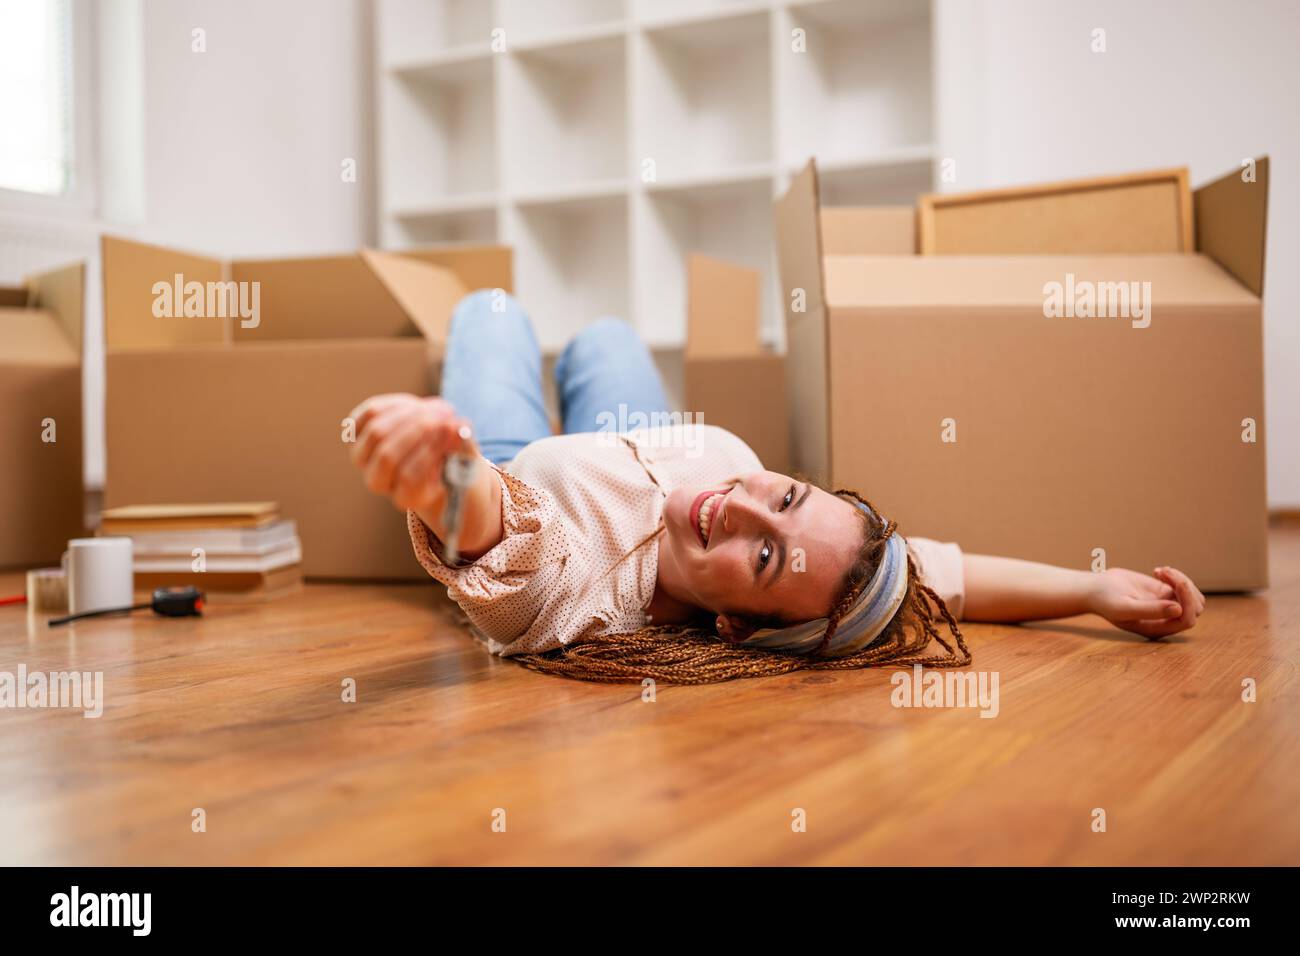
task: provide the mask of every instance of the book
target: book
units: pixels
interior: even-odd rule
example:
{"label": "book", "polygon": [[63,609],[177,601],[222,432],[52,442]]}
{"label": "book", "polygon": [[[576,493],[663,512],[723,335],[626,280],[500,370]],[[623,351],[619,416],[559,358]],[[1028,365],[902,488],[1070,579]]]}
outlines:
{"label": "book", "polygon": [[[204,574],[263,573],[282,567],[301,563],[302,553],[300,545],[295,538],[287,546],[259,554],[216,554],[204,552],[203,562]],[[148,572],[186,572],[194,570],[195,558],[190,551],[179,553],[142,554],[137,551],[133,557],[133,569],[135,573]]]}
{"label": "book", "polygon": [[204,592],[245,594],[281,592],[294,587],[302,581],[301,564],[295,564],[265,572],[213,572],[197,573],[187,569],[182,571],[137,571],[134,575],[134,587],[136,591],[147,592],[156,588],[192,585]]}
{"label": "book", "polygon": [[195,548],[202,548],[210,560],[214,556],[255,556],[269,554],[299,543],[296,522],[291,519],[283,519],[260,528],[250,529],[221,529],[169,530],[131,533],[135,557],[158,557],[170,555],[183,555],[189,558]]}
{"label": "book", "polygon": [[101,515],[100,535],[119,535],[170,530],[205,530],[227,528],[263,528],[279,520],[279,507],[275,501],[193,504],[133,505],[107,509]]}

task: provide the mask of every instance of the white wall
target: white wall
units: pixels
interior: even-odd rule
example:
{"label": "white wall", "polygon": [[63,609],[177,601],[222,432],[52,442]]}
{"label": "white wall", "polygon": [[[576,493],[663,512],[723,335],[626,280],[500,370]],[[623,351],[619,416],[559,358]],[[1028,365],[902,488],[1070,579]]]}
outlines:
{"label": "white wall", "polygon": [[[369,3],[358,0],[148,0],[144,5],[145,163],[145,217],[141,236],[206,252],[250,256],[351,250],[373,232],[372,80]],[[357,183],[344,183],[339,171],[345,157],[358,160]],[[206,53],[192,52],[192,30],[206,30]]]}
{"label": "white wall", "polygon": [[[938,155],[957,159],[957,182],[943,188],[960,190],[1187,164],[1195,186],[1238,167],[1243,158],[1269,153],[1271,159],[1268,264],[1265,288],[1266,418],[1270,502],[1273,507],[1300,507],[1300,273],[1300,115],[1296,100],[1300,85],[1300,5],[1291,0],[1097,0],[1087,3],[1058,0],[935,0]],[[1106,30],[1106,53],[1091,53],[1092,30]]]}
{"label": "white wall", "polygon": [[[133,221],[102,221],[103,231],[218,256],[267,256],[347,251],[375,241],[370,0],[144,0],[139,15],[137,44],[121,43],[117,55],[140,55],[143,63],[140,103],[143,149],[117,143],[118,151],[143,158],[102,189],[101,209],[118,210]],[[104,469],[102,336],[97,327],[87,339],[86,471],[89,483],[102,484]],[[100,8],[101,21],[115,15],[130,16],[136,0],[114,0]],[[357,160],[356,182],[344,182],[341,171],[344,158]],[[90,289],[90,320],[99,322],[99,287]],[[112,50],[100,53],[106,76],[116,71]],[[195,28],[205,30],[205,52],[193,50]],[[106,108],[99,117],[104,125],[115,121]],[[137,104],[116,105],[131,117]]]}
{"label": "white wall", "polygon": [[[101,231],[220,256],[266,256],[347,251],[375,241],[370,0],[119,0],[79,0],[75,15],[98,20],[99,49],[77,66],[96,72],[97,145],[101,151],[98,214],[89,219],[66,215],[47,220],[0,210],[0,282],[19,281],[25,274],[80,258],[88,261],[86,364],[86,473],[92,486],[103,481],[103,360],[97,237]],[[357,182],[344,182],[341,173],[344,158],[357,160]],[[194,28],[206,30],[206,52],[192,50]]]}

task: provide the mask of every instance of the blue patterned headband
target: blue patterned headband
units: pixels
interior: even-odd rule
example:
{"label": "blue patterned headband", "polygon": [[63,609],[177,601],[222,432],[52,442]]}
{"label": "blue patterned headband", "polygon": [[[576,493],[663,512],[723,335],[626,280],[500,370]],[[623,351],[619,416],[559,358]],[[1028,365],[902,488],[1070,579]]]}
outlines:
{"label": "blue patterned headband", "polygon": [[[870,582],[860,593],[851,609],[841,620],[824,652],[825,656],[842,656],[865,648],[880,635],[896,614],[905,597],[908,581],[907,545],[902,536],[895,531],[887,541],[883,557]],[[821,645],[828,622],[826,617],[789,627],[756,631],[738,646],[769,648],[805,654],[814,651]],[[855,502],[868,515],[874,514],[862,502]]]}

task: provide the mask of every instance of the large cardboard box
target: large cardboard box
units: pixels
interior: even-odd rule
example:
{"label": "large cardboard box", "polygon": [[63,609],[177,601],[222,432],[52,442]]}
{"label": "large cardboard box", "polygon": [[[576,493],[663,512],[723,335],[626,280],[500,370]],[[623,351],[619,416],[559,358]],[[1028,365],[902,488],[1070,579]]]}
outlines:
{"label": "large cardboard box", "polygon": [[785,294],[795,465],[817,478],[864,492],[909,533],[958,541],[966,550],[1016,556],[1075,568],[1179,566],[1207,590],[1251,589],[1267,584],[1262,329],[1261,307],[1269,163],[1261,158],[1250,175],[1237,171],[1195,191],[1195,254],[915,256],[915,221],[902,210],[841,210],[832,218],[820,207],[816,167],[810,162],[775,206],[780,268]]}
{"label": "large cardboard box", "polygon": [[78,264],[29,277],[21,287],[0,287],[0,471],[0,568],[29,567],[57,563],[69,539],[84,535],[84,507],[82,413],[82,385],[84,266]]}
{"label": "large cardboard box", "polygon": [[241,500],[276,500],[299,527],[306,576],[342,578],[424,578],[409,546],[403,517],[387,501],[367,491],[349,458],[347,413],[365,397],[386,391],[431,394],[452,309],[461,296],[477,287],[512,289],[510,249],[496,246],[456,246],[396,254],[368,250],[352,255],[297,259],[224,261],[105,236],[103,246],[106,364],[106,506]]}
{"label": "large cardboard box", "polygon": [[760,339],[760,274],[755,270],[696,254],[688,256],[688,334],[684,357],[684,386],[687,411],[702,416],[704,423],[720,426],[741,437],[755,452],[766,469],[784,473],[789,472],[789,425],[783,357],[763,349]]}

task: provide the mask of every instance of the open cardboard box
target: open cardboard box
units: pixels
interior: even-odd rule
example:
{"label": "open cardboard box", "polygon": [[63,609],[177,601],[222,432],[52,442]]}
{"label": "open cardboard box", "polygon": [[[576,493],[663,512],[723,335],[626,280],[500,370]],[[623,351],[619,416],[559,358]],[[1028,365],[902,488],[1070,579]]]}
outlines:
{"label": "open cardboard box", "polygon": [[84,505],[82,417],[82,376],[84,296],[84,265],[77,264],[29,277],[21,287],[0,287],[0,403],[4,410],[0,422],[0,568],[29,567],[58,563],[69,539],[84,535]]}
{"label": "open cardboard box", "polygon": [[785,384],[784,357],[764,350],[760,342],[760,274],[754,270],[694,253],[688,257],[688,334],[684,357],[684,386],[687,411],[701,415],[704,423],[723,427],[740,437],[753,449],[766,469],[785,473],[789,468],[789,423]]}
{"label": "open cardboard box", "polygon": [[[350,255],[296,259],[223,261],[112,237],[103,237],[107,444],[105,506],[273,499],[279,501],[284,515],[297,521],[303,546],[303,573],[311,577],[397,579],[427,577],[412,557],[403,517],[384,499],[368,492],[349,458],[345,417],[364,397],[383,392],[432,393],[452,310],[463,294],[481,287],[512,289],[512,252],[501,246],[453,246],[400,253],[365,251]],[[186,300],[205,315],[184,316]],[[186,288],[204,292],[202,302],[191,300]]]}
{"label": "open cardboard box", "polygon": [[[776,205],[776,225],[786,312],[794,466],[823,481],[861,491],[908,533],[953,540],[969,551],[1003,554],[1078,568],[1180,566],[1205,590],[1253,589],[1267,585],[1262,309],[1268,161],[1257,160],[1253,182],[1237,171],[1194,191],[1196,253],[1099,255],[917,255],[913,209],[822,209],[816,167],[810,162]],[[1148,296],[1146,318],[1047,317],[1049,291],[1103,290],[1107,306],[1120,305],[1117,283],[1135,283]],[[794,311],[794,290],[803,290],[804,311]]]}

